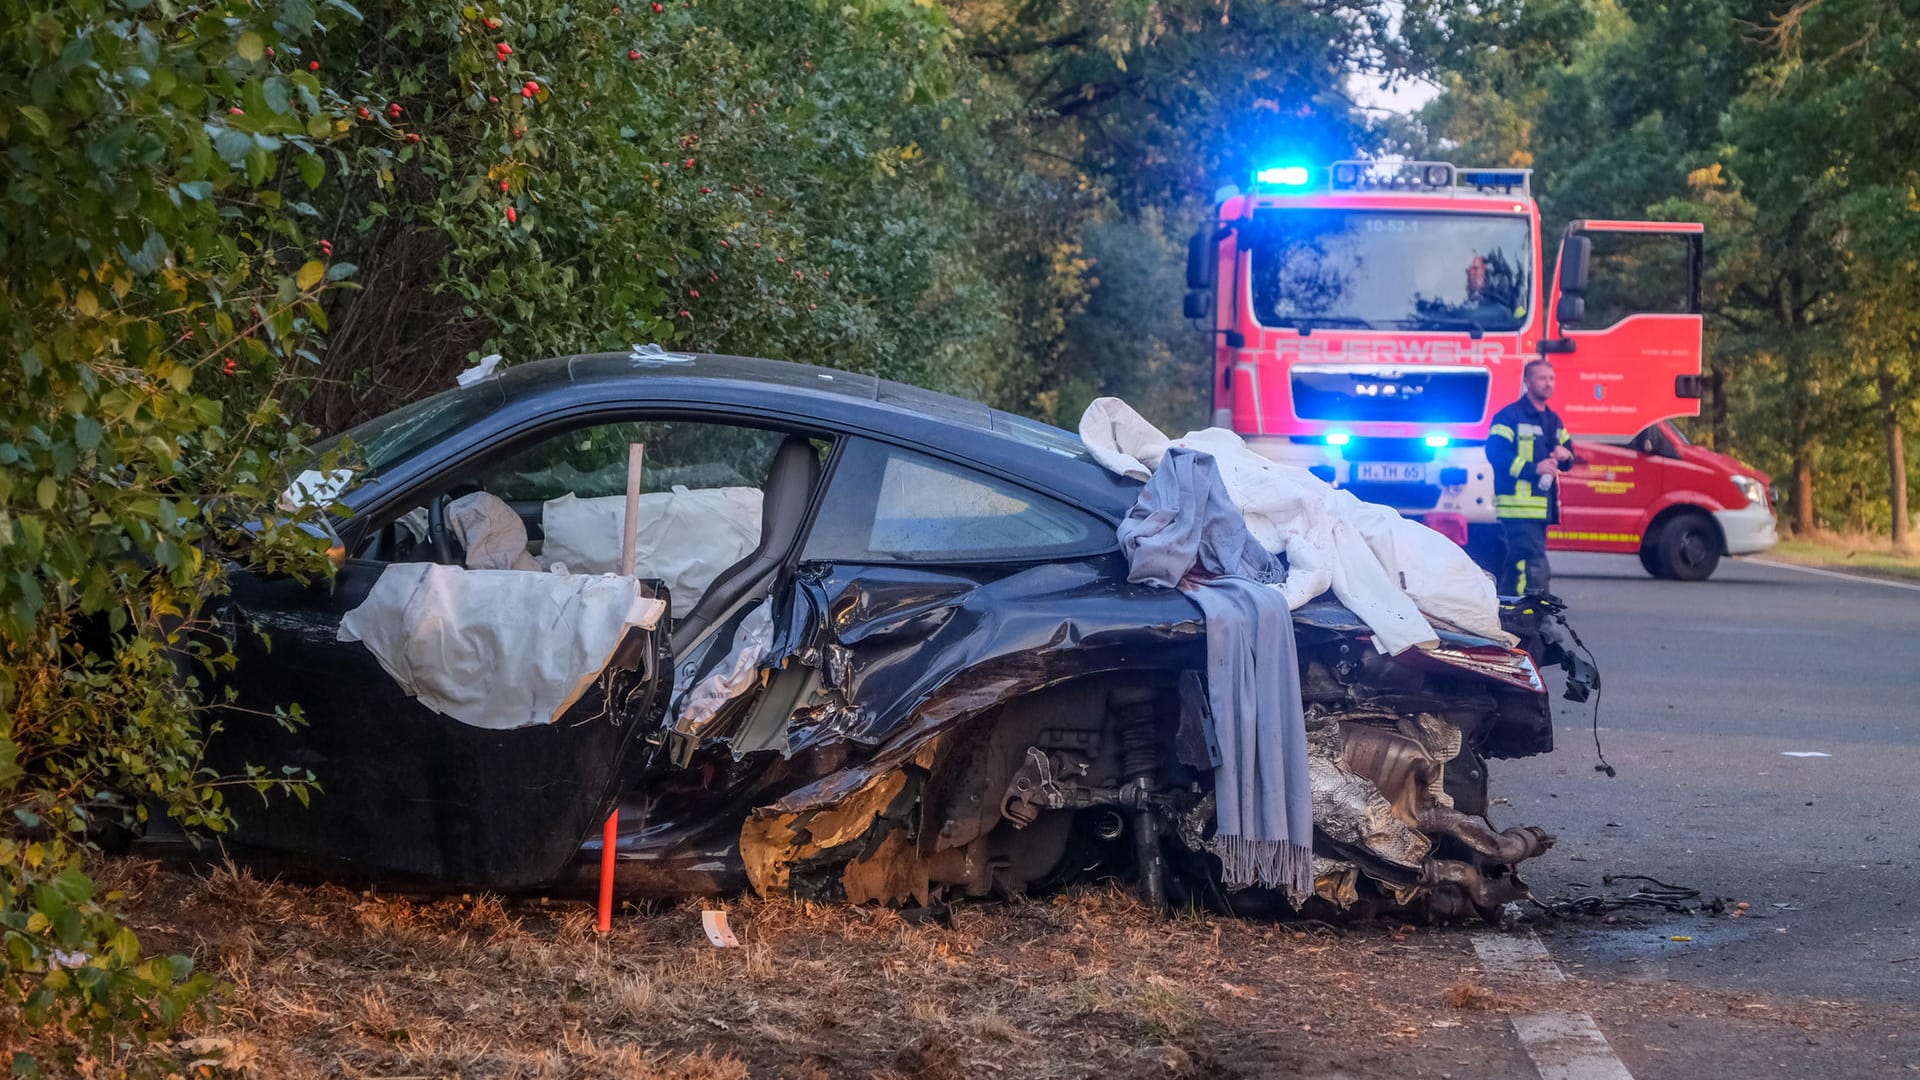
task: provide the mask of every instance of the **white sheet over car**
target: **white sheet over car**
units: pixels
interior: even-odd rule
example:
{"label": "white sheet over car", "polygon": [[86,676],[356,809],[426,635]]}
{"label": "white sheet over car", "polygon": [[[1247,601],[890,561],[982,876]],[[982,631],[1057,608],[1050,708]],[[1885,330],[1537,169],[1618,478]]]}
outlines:
{"label": "white sheet over car", "polygon": [[[675,618],[686,616],[719,574],[755,550],[760,537],[762,494],[752,487],[693,489],[676,485],[671,491],[641,494],[636,533],[635,575],[662,580],[669,589]],[[563,563],[569,573],[614,573],[620,569],[625,496],[579,499],[570,493],[544,504],[542,557],[549,567]]]}
{"label": "white sheet over car", "polygon": [[638,579],[611,575],[566,575],[510,570],[471,570],[429,563],[395,563],[382,572],[365,601],[342,618],[338,640],[363,642],[404,691],[435,711],[476,727],[501,730],[552,722],[573,705],[603,671],[628,628],[652,629],[664,615],[665,601],[643,595]]}
{"label": "white sheet over car", "polygon": [[1300,468],[1272,461],[1250,450],[1239,436],[1222,428],[1208,428],[1171,440],[1119,398],[1096,399],[1080,418],[1080,436],[1096,460],[1111,471],[1145,481],[1172,446],[1213,454],[1230,498],[1244,515],[1250,533],[1271,552],[1286,554],[1290,573],[1281,588],[1291,610],[1329,590],[1374,631],[1376,643],[1389,653],[1438,643],[1429,615],[1472,634],[1504,642],[1514,641],[1501,627],[1494,583],[1461,549],[1444,536],[1385,507],[1363,502]]}

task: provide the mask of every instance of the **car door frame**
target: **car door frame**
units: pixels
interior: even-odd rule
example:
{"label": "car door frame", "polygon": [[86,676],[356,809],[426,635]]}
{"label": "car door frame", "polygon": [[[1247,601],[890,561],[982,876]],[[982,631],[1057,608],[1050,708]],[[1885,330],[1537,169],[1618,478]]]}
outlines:
{"label": "car door frame", "polygon": [[[340,537],[348,554],[334,582],[299,583],[286,576],[239,573],[220,615],[242,661],[213,687],[217,696],[230,687],[241,696],[209,744],[209,762],[227,775],[243,774],[249,764],[300,770],[330,769],[336,794],[378,802],[380,808],[361,815],[357,803],[340,812],[324,786],[310,806],[232,800],[237,821],[234,843],[326,864],[357,864],[369,871],[506,889],[532,888],[559,878],[622,794],[633,747],[650,736],[671,692],[673,667],[665,626],[647,632],[648,648],[624,640],[597,688],[551,724],[501,731],[477,728],[433,712],[404,694],[365,647],[335,640],[340,620],[366,596],[390,562],[352,557],[386,517],[545,438],[595,423],[671,419],[754,427],[828,439],[837,452],[844,436],[771,410],[630,398],[581,404],[536,415],[524,414],[453,434],[343,498],[353,513]],[[449,808],[461,805],[458,790],[434,789],[436,774],[424,766],[435,743],[448,746],[449,766],[484,772],[489,759],[525,763],[584,746],[599,767],[577,786],[591,796],[562,807],[560,832],[459,821]],[[359,718],[370,708],[390,725],[425,733],[404,746],[369,755],[364,769],[332,769],[356,748],[344,740],[349,729],[380,730]],[[283,702],[263,681],[308,698],[285,677],[289,658],[273,654],[272,643],[299,651],[313,685],[335,684],[341,693]],[[299,704],[306,725],[297,727],[263,715]],[[583,724],[601,714],[612,720],[616,733]],[[409,806],[435,822],[421,829]],[[499,843],[470,844],[475,835],[498,837]],[[807,529],[824,485],[810,499]],[[780,572],[788,576],[798,543]]]}

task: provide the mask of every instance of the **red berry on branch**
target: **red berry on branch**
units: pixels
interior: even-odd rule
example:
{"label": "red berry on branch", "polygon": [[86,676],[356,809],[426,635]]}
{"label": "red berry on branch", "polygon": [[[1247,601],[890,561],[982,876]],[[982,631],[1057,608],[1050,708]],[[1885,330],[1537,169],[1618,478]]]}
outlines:
{"label": "red berry on branch", "polygon": [[513,50],[509,44],[505,42],[496,43],[496,52],[502,56],[511,55]]}
{"label": "red berry on branch", "polygon": [[237,369],[236,361],[231,356],[224,359],[222,367],[223,372],[228,375],[234,375]]}
{"label": "red berry on branch", "polygon": [[730,242],[725,239],[721,239],[719,242],[722,247],[730,247]]}
{"label": "red berry on branch", "polygon": [[629,61],[638,61],[641,57],[639,50],[630,50],[627,54]]}
{"label": "red berry on branch", "polygon": [[664,10],[664,4],[655,1],[651,6],[653,13],[662,13]]}
{"label": "red berry on branch", "polygon": [[310,62],[308,66],[310,71],[318,72],[322,66],[319,61],[315,60]]}
{"label": "red berry on branch", "polygon": [[808,310],[814,310],[817,308],[817,304],[813,303],[808,303]]}
{"label": "red berry on branch", "polygon": [[244,114],[244,110],[239,107],[230,107],[228,111],[230,115],[239,116]]}
{"label": "red berry on branch", "polygon": [[[784,257],[776,257],[776,262],[779,264],[784,264]],[[760,245],[756,244],[756,248]]]}
{"label": "red berry on branch", "polygon": [[508,206],[505,211],[506,218],[511,225],[517,223],[517,211],[514,207]]}
{"label": "red berry on branch", "polygon": [[370,110],[365,107],[360,107],[357,111],[358,116],[363,119],[370,118],[371,114]]}
{"label": "red berry on branch", "polygon": [[681,318],[691,318],[690,313],[687,309],[682,309],[679,314]]}
{"label": "red berry on branch", "polygon": [[684,161],[684,167],[689,168],[693,167],[697,159],[690,157]]}
{"label": "red berry on branch", "polygon": [[329,241],[324,239],[319,241],[319,246],[324,256],[331,258],[333,252],[333,247]]}
{"label": "red berry on branch", "polygon": [[386,110],[388,117],[397,119],[402,113],[402,106],[397,103],[390,103]]}
{"label": "red berry on branch", "polygon": [[694,298],[699,298],[701,294],[697,289],[689,290],[689,295]]}
{"label": "red berry on branch", "polygon": [[510,187],[509,181],[506,178],[499,181],[499,189],[503,192],[508,192]]}
{"label": "red berry on branch", "polygon": [[536,91],[532,84],[523,85],[521,92],[523,97],[530,99],[534,97]]}
{"label": "red berry on branch", "polygon": [[488,99],[489,103],[497,104],[499,100],[497,96],[489,95]]}
{"label": "red berry on branch", "polygon": [[701,187],[701,193],[706,194],[712,193],[713,188],[709,187]]}

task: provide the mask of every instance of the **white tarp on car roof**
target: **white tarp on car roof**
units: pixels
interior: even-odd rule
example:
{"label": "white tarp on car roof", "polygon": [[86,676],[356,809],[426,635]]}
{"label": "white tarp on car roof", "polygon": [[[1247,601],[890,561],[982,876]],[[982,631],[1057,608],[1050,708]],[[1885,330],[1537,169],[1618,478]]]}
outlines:
{"label": "white tarp on car roof", "polygon": [[1511,643],[1501,626],[1494,583],[1458,546],[1440,534],[1387,508],[1364,502],[1297,467],[1274,462],[1250,450],[1237,434],[1212,427],[1171,440],[1120,399],[1109,397],[1095,400],[1080,418],[1080,435],[1095,459],[1111,471],[1145,481],[1173,446],[1213,455],[1230,498],[1243,514],[1249,531],[1269,551],[1286,554],[1290,573],[1281,588],[1291,610],[1329,590],[1374,631],[1376,643],[1389,653],[1438,643],[1429,615],[1469,633]]}
{"label": "white tarp on car roof", "polygon": [[[744,558],[758,546],[761,527],[762,492],[750,487],[691,489],[677,485],[671,491],[642,494],[637,515],[635,573],[639,577],[661,579],[669,589],[675,618],[685,617],[719,574]],[[563,563],[569,573],[612,573],[620,568],[625,496],[579,499],[570,493],[544,503],[542,518],[542,557],[549,567]]]}
{"label": "white tarp on car roof", "polygon": [[628,628],[652,629],[664,615],[665,601],[644,595],[637,579],[610,575],[564,575],[508,570],[471,570],[429,563],[396,563],[386,568],[364,602],[345,615],[338,633],[339,641],[361,641],[407,693],[435,711],[471,725],[492,729],[508,729],[551,722],[566,711],[604,670]]}

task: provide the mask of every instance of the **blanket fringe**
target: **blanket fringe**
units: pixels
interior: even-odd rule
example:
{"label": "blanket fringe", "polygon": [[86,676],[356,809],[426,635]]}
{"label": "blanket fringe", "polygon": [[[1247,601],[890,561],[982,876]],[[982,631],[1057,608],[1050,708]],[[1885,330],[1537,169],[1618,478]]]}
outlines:
{"label": "blanket fringe", "polygon": [[1222,879],[1229,889],[1253,887],[1284,889],[1294,896],[1311,895],[1314,890],[1314,867],[1311,847],[1278,840],[1258,840],[1241,836],[1217,836],[1211,846],[1223,863]]}

